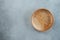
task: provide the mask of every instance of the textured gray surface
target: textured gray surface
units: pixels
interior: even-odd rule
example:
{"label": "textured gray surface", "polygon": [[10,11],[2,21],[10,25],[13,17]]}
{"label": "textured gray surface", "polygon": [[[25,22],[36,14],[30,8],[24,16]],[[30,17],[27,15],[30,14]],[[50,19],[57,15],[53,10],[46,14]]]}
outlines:
{"label": "textured gray surface", "polygon": [[[60,0],[0,0],[0,40],[60,40]],[[52,15],[53,13],[55,20],[55,24],[54,22],[53,28],[48,31],[44,32],[39,32],[35,30],[34,29],[31,24],[31,16],[34,11],[40,8],[42,8],[42,7],[46,8],[53,12]]]}

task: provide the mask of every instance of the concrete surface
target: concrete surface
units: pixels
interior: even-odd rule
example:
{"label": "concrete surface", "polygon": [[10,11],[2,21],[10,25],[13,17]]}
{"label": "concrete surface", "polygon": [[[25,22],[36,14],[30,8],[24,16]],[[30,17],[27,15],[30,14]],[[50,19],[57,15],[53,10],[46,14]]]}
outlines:
{"label": "concrete surface", "polygon": [[[0,0],[0,40],[60,40],[60,0]],[[55,21],[53,26],[54,27],[49,30],[45,32],[39,32],[35,30],[32,26],[31,21],[31,16],[34,11],[38,9],[41,8],[46,8],[53,12],[52,14],[54,15]]]}

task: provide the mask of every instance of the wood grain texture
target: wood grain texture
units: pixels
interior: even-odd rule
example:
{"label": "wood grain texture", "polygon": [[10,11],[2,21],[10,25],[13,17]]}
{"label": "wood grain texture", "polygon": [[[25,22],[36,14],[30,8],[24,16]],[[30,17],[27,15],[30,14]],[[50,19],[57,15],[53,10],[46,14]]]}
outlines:
{"label": "wood grain texture", "polygon": [[39,9],[35,11],[32,15],[32,24],[35,29],[39,31],[45,31],[51,28],[54,21],[53,15],[52,14],[49,10],[45,9]]}

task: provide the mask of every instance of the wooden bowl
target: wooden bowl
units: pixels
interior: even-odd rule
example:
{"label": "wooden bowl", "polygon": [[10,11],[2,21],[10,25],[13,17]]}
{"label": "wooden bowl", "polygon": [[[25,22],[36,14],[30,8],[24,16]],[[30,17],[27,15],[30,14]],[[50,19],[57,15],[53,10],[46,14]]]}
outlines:
{"label": "wooden bowl", "polygon": [[46,9],[39,9],[35,11],[32,15],[32,24],[33,26],[36,30],[44,32],[45,31],[51,28],[53,24],[54,20],[52,13],[48,10]]}

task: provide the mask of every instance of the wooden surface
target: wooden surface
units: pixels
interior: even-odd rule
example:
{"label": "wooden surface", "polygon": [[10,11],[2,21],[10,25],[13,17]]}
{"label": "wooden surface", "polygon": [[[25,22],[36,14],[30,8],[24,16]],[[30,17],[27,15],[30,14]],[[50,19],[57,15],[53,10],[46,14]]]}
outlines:
{"label": "wooden surface", "polygon": [[51,28],[54,21],[53,17],[51,12],[46,9],[39,9],[33,13],[32,18],[32,23],[34,28],[39,31],[45,31]]}

